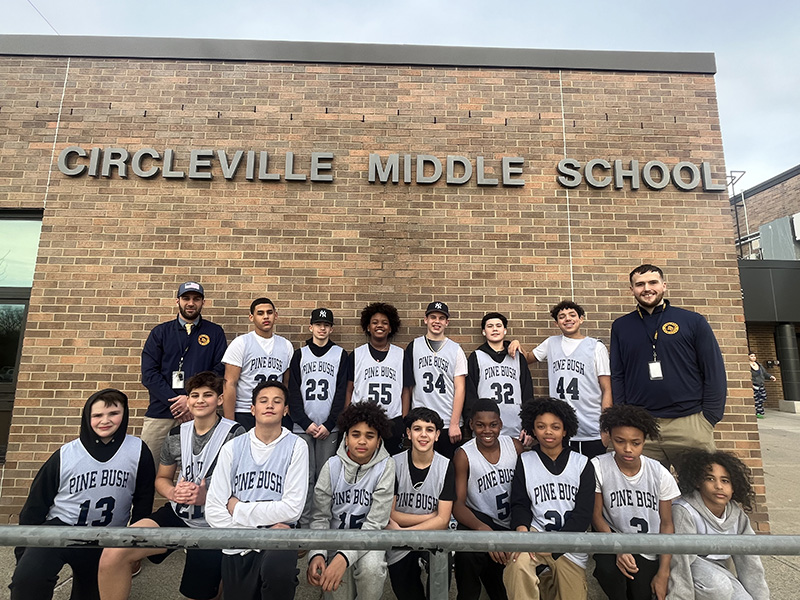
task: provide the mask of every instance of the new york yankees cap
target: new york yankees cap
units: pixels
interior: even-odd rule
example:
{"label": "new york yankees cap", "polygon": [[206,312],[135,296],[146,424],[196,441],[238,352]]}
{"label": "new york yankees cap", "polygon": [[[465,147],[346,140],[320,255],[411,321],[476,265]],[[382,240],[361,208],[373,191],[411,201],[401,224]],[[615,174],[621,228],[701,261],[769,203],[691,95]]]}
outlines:
{"label": "new york yankees cap", "polygon": [[442,313],[449,319],[450,315],[448,307],[445,303],[439,301],[435,301],[430,303],[427,307],[425,314],[427,316],[433,312],[438,312]]}
{"label": "new york yankees cap", "polygon": [[310,323],[312,324],[322,322],[327,323],[333,326],[334,320],[333,312],[329,309],[325,308],[317,308],[312,311],[311,316]]}

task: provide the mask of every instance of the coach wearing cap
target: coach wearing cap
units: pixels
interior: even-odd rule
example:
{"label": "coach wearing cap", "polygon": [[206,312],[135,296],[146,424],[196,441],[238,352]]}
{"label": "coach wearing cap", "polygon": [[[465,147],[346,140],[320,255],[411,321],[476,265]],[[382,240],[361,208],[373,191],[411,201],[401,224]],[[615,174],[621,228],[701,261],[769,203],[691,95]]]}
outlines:
{"label": "coach wearing cap", "polygon": [[199,283],[190,281],[182,284],[178,289],[176,302],[178,309],[177,318],[158,325],[152,329],[142,351],[141,365],[143,385],[149,390],[150,403],[145,415],[141,438],[149,447],[157,464],[163,442],[171,427],[190,419],[186,404],[187,398],[183,383],[196,373],[211,370],[221,376],[223,372],[222,358],[228,344],[222,327],[200,317],[204,302],[204,289]]}

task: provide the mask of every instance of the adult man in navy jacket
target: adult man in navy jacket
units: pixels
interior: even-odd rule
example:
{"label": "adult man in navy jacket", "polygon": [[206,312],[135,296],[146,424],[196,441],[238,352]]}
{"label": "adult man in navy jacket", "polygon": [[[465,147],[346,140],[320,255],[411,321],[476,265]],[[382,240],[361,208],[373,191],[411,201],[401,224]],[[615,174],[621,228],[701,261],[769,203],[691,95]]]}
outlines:
{"label": "adult man in navy jacket", "polygon": [[143,384],[149,391],[150,403],[145,415],[141,437],[150,449],[157,463],[163,442],[170,429],[178,424],[191,419],[186,404],[187,398],[183,383],[196,373],[204,371],[213,371],[222,376],[224,369],[221,361],[227,345],[224,331],[220,326],[202,318],[201,313],[204,302],[204,291],[201,284],[189,281],[181,285],[178,291],[176,303],[178,308],[177,318],[158,325],[152,329],[142,351],[141,363]]}
{"label": "adult man in navy jacket", "polygon": [[723,359],[715,336],[705,318],[694,312],[674,307],[663,298],[666,288],[663,271],[654,265],[644,264],[630,272],[631,291],[638,304],[636,310],[615,320],[612,326],[610,355],[613,402],[617,404],[630,404],[642,407],[658,419],[662,440],[645,445],[644,454],[656,459],[667,467],[679,460],[682,452],[690,448],[714,449],[713,427],[722,419],[726,400],[727,382]]}

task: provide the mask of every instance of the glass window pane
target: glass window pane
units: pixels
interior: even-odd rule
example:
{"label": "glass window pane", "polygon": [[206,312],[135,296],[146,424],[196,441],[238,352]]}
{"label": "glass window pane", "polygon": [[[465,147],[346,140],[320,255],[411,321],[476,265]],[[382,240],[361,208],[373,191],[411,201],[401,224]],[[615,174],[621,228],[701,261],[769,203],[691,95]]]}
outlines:
{"label": "glass window pane", "polygon": [[0,304],[0,383],[13,383],[15,379],[18,352],[22,339],[22,333],[25,323],[25,304]]}
{"label": "glass window pane", "polygon": [[31,287],[32,284],[41,228],[41,220],[3,219],[0,223],[0,287]]}

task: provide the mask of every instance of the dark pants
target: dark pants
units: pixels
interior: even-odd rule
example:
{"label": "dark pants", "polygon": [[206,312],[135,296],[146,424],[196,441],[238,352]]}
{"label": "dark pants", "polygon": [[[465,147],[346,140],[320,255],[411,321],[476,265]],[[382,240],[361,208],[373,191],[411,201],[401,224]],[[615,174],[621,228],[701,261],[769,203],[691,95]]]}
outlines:
{"label": "dark pants", "polygon": [[594,576],[610,600],[651,600],[652,595],[651,588],[651,581],[658,571],[659,565],[658,560],[652,561],[635,554],[633,555],[639,569],[632,580],[625,577],[616,565],[616,555],[610,554],[594,554],[595,565]]}
{"label": "dark pants", "polygon": [[590,459],[606,453],[607,449],[601,440],[589,440],[587,441],[570,441],[569,444],[570,449],[583,455]]}
{"label": "dark pants", "polygon": [[451,443],[448,433],[448,429],[446,425],[447,421],[445,421],[445,427],[441,432],[438,440],[434,445],[434,450],[452,461],[455,451],[464,443],[464,429],[462,426],[462,436],[461,440],[455,444]]}
{"label": "dark pants", "polygon": [[258,552],[252,551],[242,555],[223,555],[222,568],[223,595],[225,599],[236,600],[293,600],[298,583],[297,550],[262,550]]}
{"label": "dark pants", "polygon": [[391,432],[391,436],[383,440],[386,449],[389,454],[393,456],[404,451],[403,442],[405,431],[405,427],[402,415],[390,420]]}
{"label": "dark pants", "polygon": [[9,586],[12,600],[51,600],[58,579],[58,575],[64,564],[69,564],[74,572],[70,600],[99,600],[97,574],[102,548],[26,548],[19,559]]}
{"label": "dark pants", "polygon": [[[426,600],[430,583],[430,575],[426,579],[426,583],[423,587],[422,578],[422,570],[420,566],[420,559],[429,561],[429,553],[425,551],[412,551],[400,560],[393,564],[387,566],[393,592],[398,600]],[[450,582],[448,577],[448,588]]]}
{"label": "dark pants", "polygon": [[481,593],[481,585],[482,583],[490,600],[508,600],[503,580],[504,565],[494,562],[487,552],[455,552],[455,579],[457,587],[457,600],[479,600]]}

